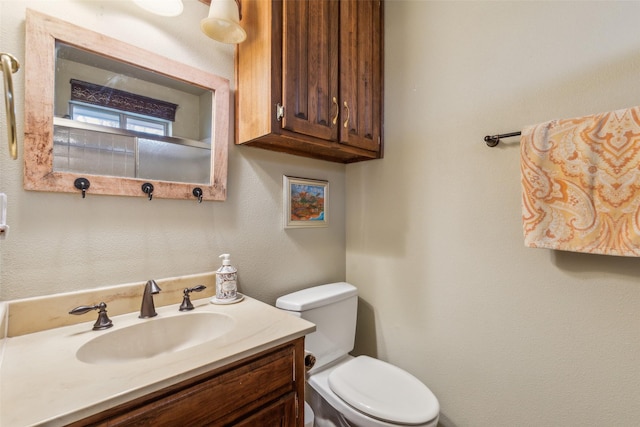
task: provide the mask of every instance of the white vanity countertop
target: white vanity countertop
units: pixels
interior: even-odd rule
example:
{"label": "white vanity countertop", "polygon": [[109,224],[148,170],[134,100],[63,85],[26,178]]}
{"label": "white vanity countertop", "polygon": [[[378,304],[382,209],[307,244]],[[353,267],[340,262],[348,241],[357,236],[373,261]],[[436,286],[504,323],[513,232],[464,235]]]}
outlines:
{"label": "white vanity countertop", "polygon": [[[138,319],[138,312],[111,317],[115,326],[104,331],[92,331],[96,316],[91,315],[91,321],[4,339],[4,355],[0,369],[0,427],[10,427],[40,425],[58,426],[70,423],[216,368],[258,353],[269,348],[303,336],[316,329],[313,324],[246,296],[242,302],[226,305],[210,304],[209,298],[192,301],[196,309],[188,313],[178,312],[179,304],[157,308],[158,316],[150,319]],[[75,353],[83,344],[100,335],[141,322],[150,322],[163,317],[187,315],[204,311],[222,313],[234,318],[237,326],[231,331],[209,342],[177,352],[159,355],[148,359],[115,364],[90,364],[79,361]]]}

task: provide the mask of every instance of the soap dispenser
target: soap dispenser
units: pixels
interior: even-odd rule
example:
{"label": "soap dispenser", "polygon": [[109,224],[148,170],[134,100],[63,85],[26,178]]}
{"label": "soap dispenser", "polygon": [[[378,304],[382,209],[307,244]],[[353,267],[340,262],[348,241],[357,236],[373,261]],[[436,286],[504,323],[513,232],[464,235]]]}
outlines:
{"label": "soap dispenser", "polygon": [[218,257],[223,259],[221,267],[216,272],[216,299],[219,301],[232,301],[238,299],[237,288],[237,269],[231,265],[230,256],[229,254],[223,254]]}

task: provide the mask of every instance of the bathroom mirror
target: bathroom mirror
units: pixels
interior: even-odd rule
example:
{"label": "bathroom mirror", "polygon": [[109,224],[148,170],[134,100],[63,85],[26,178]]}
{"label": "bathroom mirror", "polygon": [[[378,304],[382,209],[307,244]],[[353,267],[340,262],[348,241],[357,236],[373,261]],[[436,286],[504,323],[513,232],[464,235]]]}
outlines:
{"label": "bathroom mirror", "polygon": [[104,194],[149,197],[142,189],[142,183],[152,183],[154,198],[194,199],[194,189],[200,188],[202,200],[225,200],[226,193],[229,110],[229,84],[228,80],[32,10],[27,10],[26,26],[24,188],[28,190],[63,192],[80,192],[74,183],[80,177],[90,180],[86,194]]}

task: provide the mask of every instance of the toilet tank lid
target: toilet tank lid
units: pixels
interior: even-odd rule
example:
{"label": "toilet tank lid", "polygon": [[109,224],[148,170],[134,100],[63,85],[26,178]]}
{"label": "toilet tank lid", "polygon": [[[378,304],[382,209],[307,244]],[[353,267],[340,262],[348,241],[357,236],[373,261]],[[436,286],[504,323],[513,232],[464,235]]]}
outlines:
{"label": "toilet tank lid", "polygon": [[282,309],[292,311],[304,311],[319,307],[349,298],[357,295],[357,288],[350,284],[345,282],[338,282],[329,284],[312,287],[295,292],[279,297],[276,302],[276,307]]}

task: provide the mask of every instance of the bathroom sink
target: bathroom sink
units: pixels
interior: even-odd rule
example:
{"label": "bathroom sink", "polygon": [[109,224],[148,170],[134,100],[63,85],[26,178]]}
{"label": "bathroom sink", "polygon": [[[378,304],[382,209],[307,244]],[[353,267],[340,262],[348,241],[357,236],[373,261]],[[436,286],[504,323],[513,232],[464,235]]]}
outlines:
{"label": "bathroom sink", "polygon": [[80,347],[76,354],[77,359],[83,362],[91,364],[115,364],[147,359],[165,354],[178,352],[213,340],[232,330],[235,322],[230,316],[217,313],[205,312],[203,313],[191,313],[162,318],[155,318],[142,320],[138,323],[119,329],[107,332],[92,339]]}

